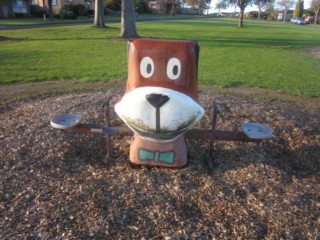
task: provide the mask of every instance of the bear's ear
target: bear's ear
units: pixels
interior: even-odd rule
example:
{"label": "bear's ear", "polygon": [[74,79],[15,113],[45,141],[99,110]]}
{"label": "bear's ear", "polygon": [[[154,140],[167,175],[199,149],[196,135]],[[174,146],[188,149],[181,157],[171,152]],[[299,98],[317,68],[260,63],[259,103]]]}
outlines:
{"label": "bear's ear", "polygon": [[130,48],[132,45],[133,40],[134,42],[134,38],[130,38],[127,45],[127,62],[129,62],[129,56]]}
{"label": "bear's ear", "polygon": [[139,66],[140,62],[139,53],[139,39],[130,39],[128,42],[127,48],[127,52],[128,72],[128,78],[126,88],[126,92],[128,92],[135,88],[140,87],[141,83],[140,70]]}

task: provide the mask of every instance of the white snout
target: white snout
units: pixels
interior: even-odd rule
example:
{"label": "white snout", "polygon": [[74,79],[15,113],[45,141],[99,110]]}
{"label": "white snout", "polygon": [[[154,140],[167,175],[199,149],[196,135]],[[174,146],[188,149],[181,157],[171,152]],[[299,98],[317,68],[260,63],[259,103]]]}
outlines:
{"label": "white snout", "polygon": [[[157,141],[162,138],[163,135],[170,136],[171,140],[175,139],[190,128],[199,121],[204,114],[204,109],[190,97],[180,92],[162,87],[140,87],[142,88],[137,88],[124,95],[124,96],[120,102],[116,104],[115,109],[116,112],[123,121],[134,131],[142,137]],[[160,124],[160,129],[156,127],[156,109],[147,101],[146,96],[149,94],[159,94],[168,96],[169,100],[159,108],[160,114],[159,118]],[[168,141],[169,139],[165,140],[163,141]],[[142,133],[147,133],[146,135]]]}

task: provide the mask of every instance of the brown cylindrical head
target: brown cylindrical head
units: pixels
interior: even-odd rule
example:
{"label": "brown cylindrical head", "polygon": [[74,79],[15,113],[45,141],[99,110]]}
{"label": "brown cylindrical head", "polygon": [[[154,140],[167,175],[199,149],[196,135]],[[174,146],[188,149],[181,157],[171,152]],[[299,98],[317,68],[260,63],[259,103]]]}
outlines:
{"label": "brown cylindrical head", "polygon": [[133,39],[129,41],[128,54],[128,78],[126,92],[128,92],[136,88],[141,87],[152,86],[168,88],[181,92],[191,97],[197,101],[198,99],[198,90],[197,85],[199,46],[198,42],[192,41],[164,40],[165,39],[147,39],[141,38],[139,39]]}

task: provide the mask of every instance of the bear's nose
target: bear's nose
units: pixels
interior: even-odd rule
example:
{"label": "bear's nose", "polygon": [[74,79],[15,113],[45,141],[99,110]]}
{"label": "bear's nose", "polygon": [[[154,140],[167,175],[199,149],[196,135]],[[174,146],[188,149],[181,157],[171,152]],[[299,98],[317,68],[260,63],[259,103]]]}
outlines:
{"label": "bear's nose", "polygon": [[166,103],[169,99],[170,98],[166,95],[159,94],[153,93],[151,94],[147,94],[145,97],[148,102],[155,108],[158,109]]}

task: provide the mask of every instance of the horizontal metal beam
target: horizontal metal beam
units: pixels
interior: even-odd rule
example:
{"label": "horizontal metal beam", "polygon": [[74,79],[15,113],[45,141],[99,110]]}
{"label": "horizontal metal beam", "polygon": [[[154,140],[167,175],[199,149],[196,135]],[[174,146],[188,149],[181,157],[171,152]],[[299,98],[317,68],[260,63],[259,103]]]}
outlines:
{"label": "horizontal metal beam", "polygon": [[[235,131],[230,131],[210,130],[192,129],[185,133],[185,137],[189,139],[215,140],[224,141],[231,141],[250,142],[254,142],[258,143],[262,141],[262,139],[251,139],[246,136],[243,132]],[[126,127],[107,127],[97,125],[87,124],[81,124],[69,129],[63,130],[67,132],[77,133],[112,136],[114,135],[125,136],[132,136],[133,132],[130,128]]]}
{"label": "horizontal metal beam", "polygon": [[191,139],[215,140],[222,141],[230,141],[251,142],[256,142],[258,143],[262,141],[262,139],[251,139],[246,136],[243,132],[237,131],[230,131],[212,130],[208,130],[192,129],[185,133],[185,137]]}

